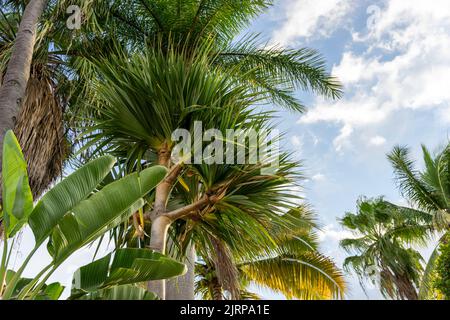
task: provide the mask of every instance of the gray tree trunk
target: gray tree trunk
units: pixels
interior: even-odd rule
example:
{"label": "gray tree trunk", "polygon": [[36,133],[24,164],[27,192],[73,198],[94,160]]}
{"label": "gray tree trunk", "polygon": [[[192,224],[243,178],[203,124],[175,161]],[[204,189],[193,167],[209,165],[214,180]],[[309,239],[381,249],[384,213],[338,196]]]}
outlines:
{"label": "gray tree trunk", "polygon": [[[151,233],[150,248],[155,251],[165,254],[166,253],[166,249],[167,233],[171,223],[170,219],[163,216],[159,216],[152,223]],[[166,280],[156,280],[154,281],[149,281],[147,284],[147,289],[152,292],[158,295],[159,299],[166,300],[166,292],[165,288]]]}
{"label": "gray tree trunk", "polygon": [[30,76],[30,71],[36,37],[38,21],[46,5],[47,0],[30,0],[24,11],[13,48],[12,54],[10,58],[0,91],[0,172],[1,170],[3,151],[2,149],[4,136],[7,130],[14,129],[15,122],[20,110],[20,108],[24,99],[28,81]]}
{"label": "gray tree trunk", "polygon": [[188,270],[186,274],[182,276],[172,279],[166,281],[166,300],[194,300],[195,265],[196,253],[194,244],[187,249],[185,262],[183,261],[187,266]]}

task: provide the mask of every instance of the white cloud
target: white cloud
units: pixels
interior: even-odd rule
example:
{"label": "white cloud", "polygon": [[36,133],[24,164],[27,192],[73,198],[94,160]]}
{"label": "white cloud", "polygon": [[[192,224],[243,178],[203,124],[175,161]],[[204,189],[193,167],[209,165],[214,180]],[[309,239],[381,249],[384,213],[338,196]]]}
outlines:
{"label": "white cloud", "polygon": [[297,147],[301,147],[303,145],[302,141],[300,137],[296,135],[293,135],[291,138],[291,142],[293,146]]}
{"label": "white cloud", "polygon": [[381,146],[385,144],[387,142],[385,138],[381,136],[375,136],[371,138],[370,137],[369,143],[370,145],[375,146]]}
{"label": "white cloud", "polygon": [[325,241],[329,241],[333,243],[336,243],[344,239],[353,238],[354,238],[354,235],[349,231],[341,229],[343,228],[338,227],[333,224],[330,224],[321,229],[318,233],[319,239],[321,242]]}
{"label": "white cloud", "polygon": [[283,3],[283,18],[285,21],[280,28],[273,33],[272,38],[272,42],[283,46],[290,45],[299,38],[307,38],[315,36],[327,36],[331,34],[343,19],[351,11],[354,0],[285,0]]}
{"label": "white cloud", "polygon": [[320,173],[319,173],[315,175],[311,178],[314,182],[324,182],[326,180],[326,176],[324,174]]}
{"label": "white cloud", "polygon": [[[387,0],[380,17],[368,33],[361,32],[352,34],[354,41],[359,42],[358,47],[365,45],[364,52],[349,50],[343,54],[340,63],[334,66],[333,73],[343,82],[346,94],[344,98],[337,102],[329,102],[318,99],[314,108],[300,119],[300,123],[307,124],[322,122],[328,122],[342,125],[341,130],[334,142],[335,150],[340,151],[351,145],[350,140],[364,131],[384,124],[394,112],[401,110],[433,110],[441,114],[448,114],[450,103],[450,91],[448,87],[450,80],[450,7],[447,0],[436,0],[431,4],[422,0],[403,1]],[[450,120],[449,116],[441,117],[441,121]]]}

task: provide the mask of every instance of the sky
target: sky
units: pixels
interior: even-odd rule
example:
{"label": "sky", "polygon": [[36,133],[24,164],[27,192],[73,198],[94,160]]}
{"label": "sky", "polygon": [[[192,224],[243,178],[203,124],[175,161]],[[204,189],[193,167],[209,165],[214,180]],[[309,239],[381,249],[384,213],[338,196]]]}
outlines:
{"label": "sky", "polygon": [[[395,186],[391,168],[385,156],[396,145],[405,145],[411,148],[413,156],[420,160],[420,144],[425,144],[433,151],[448,142],[450,117],[450,8],[448,0],[278,0],[268,12],[260,17],[250,26],[249,31],[260,33],[261,37],[270,44],[293,48],[309,47],[319,50],[326,59],[330,70],[343,83],[345,94],[340,101],[330,101],[299,91],[298,96],[309,108],[303,115],[280,111],[279,128],[286,133],[285,145],[290,150],[295,150],[295,156],[302,160],[307,178],[303,183],[305,190],[298,190],[315,209],[323,226],[320,235],[322,252],[334,258],[340,267],[347,254],[339,248],[338,241],[352,235],[339,226],[338,220],[345,212],[354,211],[359,196],[375,197],[383,195],[387,200],[400,204],[405,204]],[[69,259],[50,280],[61,281],[70,287],[72,275],[79,265],[90,263],[94,249],[90,248],[79,252]],[[364,293],[355,277],[350,275],[348,299],[381,299],[377,289],[369,285]],[[31,276],[44,265],[46,253],[43,247],[25,275]],[[16,264],[23,259],[22,252],[27,252],[34,239],[29,232],[24,232]],[[267,298],[283,298],[263,289],[260,294]],[[425,259],[429,253],[424,251]]]}
{"label": "sky", "polygon": [[[340,79],[344,87],[344,95],[340,101],[330,101],[301,92],[297,95],[308,107],[308,111],[302,115],[285,112],[281,114],[280,127],[286,132],[287,148],[296,150],[296,156],[303,161],[308,178],[304,183],[304,195],[319,215],[323,228],[321,233],[322,251],[332,256],[340,267],[347,254],[339,249],[338,241],[352,235],[339,226],[338,219],[346,212],[354,212],[358,196],[372,197],[385,196],[387,200],[400,204],[406,204],[396,188],[392,170],[386,158],[395,145],[409,146],[420,167],[420,145],[424,144],[434,151],[448,142],[450,115],[450,8],[448,0],[279,0],[271,9],[252,24],[250,31],[258,33],[271,44],[276,44],[291,48],[309,47],[319,50],[326,59],[332,74]],[[369,285],[365,294],[355,277],[349,277],[349,299],[381,299],[377,289]],[[429,253],[424,249],[425,259]]]}

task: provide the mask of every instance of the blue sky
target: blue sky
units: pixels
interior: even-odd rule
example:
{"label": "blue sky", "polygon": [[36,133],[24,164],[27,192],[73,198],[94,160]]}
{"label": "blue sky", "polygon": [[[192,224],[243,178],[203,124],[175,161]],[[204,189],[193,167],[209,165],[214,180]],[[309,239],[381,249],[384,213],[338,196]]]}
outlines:
{"label": "blue sky", "polygon": [[[294,48],[309,47],[319,50],[325,57],[334,75],[340,78],[345,87],[345,96],[339,102],[327,101],[299,91],[299,98],[309,106],[308,112],[302,115],[285,112],[280,113],[280,130],[287,132],[285,147],[296,152],[296,156],[303,161],[308,180],[304,182],[305,190],[299,190],[313,206],[319,215],[323,228],[321,235],[323,252],[331,256],[341,265],[346,254],[339,249],[338,241],[350,235],[340,228],[337,219],[347,211],[354,211],[357,198],[362,195],[372,197],[383,195],[389,200],[401,204],[405,204],[395,187],[390,166],[385,155],[397,144],[410,146],[416,158],[420,158],[420,144],[424,143],[433,150],[448,141],[450,117],[450,9],[448,0],[372,0],[278,0],[273,8],[254,22],[248,31],[261,33],[262,37],[270,43]],[[70,286],[72,274],[78,266],[89,263],[94,250],[85,249],[76,254],[64,264],[51,280],[61,281]],[[350,291],[348,299],[367,299],[354,276],[349,277]],[[27,275],[35,274],[46,261],[44,247],[27,271]],[[20,252],[26,253],[34,240],[29,232],[24,232],[17,261],[22,259]],[[376,288],[368,288],[368,297],[372,299],[380,298]],[[265,298],[282,298],[269,292],[261,291]]]}
{"label": "blue sky", "polygon": [[[339,240],[349,235],[338,226],[337,219],[346,212],[354,210],[356,201],[362,195],[372,197],[383,195],[389,200],[401,204],[405,204],[395,187],[391,169],[385,155],[397,144],[410,146],[416,159],[420,159],[420,144],[425,144],[434,150],[448,141],[450,88],[450,7],[447,0],[426,1],[422,0],[278,0],[276,5],[252,24],[251,31],[256,32],[271,43],[293,48],[310,47],[319,50],[325,57],[333,74],[339,78],[345,87],[345,95],[339,102],[329,101],[299,92],[299,98],[310,107],[306,114],[300,115],[284,112],[281,116],[280,126],[287,134],[287,146],[296,150],[298,158],[303,160],[308,179],[304,184],[304,193],[319,215],[324,228],[321,234],[323,251],[333,257],[341,265],[345,255],[338,247]],[[367,298],[355,278],[350,278],[350,299],[363,299]],[[374,299],[381,298],[375,288],[367,288],[368,297]]]}

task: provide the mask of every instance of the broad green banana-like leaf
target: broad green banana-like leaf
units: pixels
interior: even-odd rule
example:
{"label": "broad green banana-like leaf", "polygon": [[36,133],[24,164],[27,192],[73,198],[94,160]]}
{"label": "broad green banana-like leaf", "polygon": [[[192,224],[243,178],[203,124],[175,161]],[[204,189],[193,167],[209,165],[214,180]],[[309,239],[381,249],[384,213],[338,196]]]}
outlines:
{"label": "broad green banana-like leaf", "polygon": [[29,216],[33,209],[33,199],[28,180],[27,165],[20,146],[13,132],[9,130],[4,137],[3,148],[2,176],[3,182],[3,212],[6,229],[6,233],[7,237],[13,237],[22,227],[27,221]]}
{"label": "broad green banana-like leaf", "polygon": [[55,263],[63,262],[73,252],[94,240],[102,234],[122,221],[121,217],[127,216],[144,205],[142,198],[158,185],[160,181],[164,178],[167,172],[167,168],[160,166],[155,166],[144,170],[140,174],[134,173],[112,183],[106,186],[96,193],[87,199],[82,201],[67,214],[53,230],[49,247],[49,252],[53,257]]}
{"label": "broad green banana-like leaf", "polygon": [[181,275],[186,272],[186,266],[178,261],[167,257],[159,253],[146,249],[127,248],[117,250],[114,255],[111,262],[112,253],[100,259],[78,269],[74,276],[73,287],[73,292],[96,292],[99,290],[108,289],[113,287],[155,280],[166,279]]}
{"label": "broad green banana-like leaf", "polygon": [[83,200],[87,198],[111,170],[116,162],[115,158],[111,156],[104,156],[90,162],[66,178],[44,195],[31,213],[29,220],[29,224],[34,234],[35,238],[37,244],[41,244],[51,233],[53,228],[56,227],[63,217]]}
{"label": "broad green banana-like leaf", "polygon": [[93,292],[86,294],[81,292],[79,296],[73,296],[69,299],[76,300],[138,300],[157,300],[158,296],[153,293],[148,291],[142,287],[134,285],[124,285],[120,286],[116,286],[108,289],[103,289]]}
{"label": "broad green banana-like leaf", "polygon": [[[63,292],[65,287],[59,283],[54,283],[43,286],[38,294],[35,299],[38,300],[58,300]],[[18,281],[13,294],[12,297],[16,297],[27,285],[34,280],[30,278],[20,278]],[[6,277],[6,284],[8,284],[16,274],[16,271],[8,270]]]}

